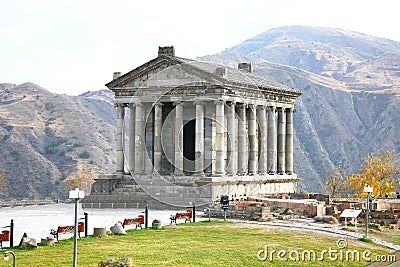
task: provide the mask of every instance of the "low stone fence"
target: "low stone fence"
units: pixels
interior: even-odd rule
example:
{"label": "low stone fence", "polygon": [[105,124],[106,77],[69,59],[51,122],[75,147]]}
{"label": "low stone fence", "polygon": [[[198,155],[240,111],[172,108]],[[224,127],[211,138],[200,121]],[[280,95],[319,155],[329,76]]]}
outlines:
{"label": "low stone fence", "polygon": [[[391,211],[370,211],[369,214],[370,220],[369,218],[369,223],[373,223],[388,227],[388,226],[393,225],[397,225],[398,228],[400,225],[400,210],[393,210]],[[362,211],[357,219],[357,221],[361,223],[365,223],[365,219],[366,215],[364,210],[363,213]]]}
{"label": "low stone fence", "polygon": [[39,205],[43,205],[59,203],[59,201],[51,200],[38,200],[23,199],[19,200],[14,200],[0,201],[0,207],[9,207],[22,206]]}
{"label": "low stone fence", "polygon": [[[229,207],[226,211],[226,218],[234,218],[252,220],[260,220],[264,218],[269,216],[271,213],[271,209],[264,204],[259,202],[237,201],[231,201]],[[224,217],[224,211],[219,203],[212,206],[205,210],[205,215],[208,216],[210,212],[211,217],[215,217],[220,218]]]}

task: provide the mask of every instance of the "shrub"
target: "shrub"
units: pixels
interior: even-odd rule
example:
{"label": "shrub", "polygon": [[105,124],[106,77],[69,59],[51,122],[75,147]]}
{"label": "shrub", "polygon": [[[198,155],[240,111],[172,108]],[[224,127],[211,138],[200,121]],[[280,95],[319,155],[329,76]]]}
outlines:
{"label": "shrub", "polygon": [[85,159],[90,157],[90,156],[89,152],[85,150],[84,152],[83,150],[83,152],[79,154],[79,158]]}

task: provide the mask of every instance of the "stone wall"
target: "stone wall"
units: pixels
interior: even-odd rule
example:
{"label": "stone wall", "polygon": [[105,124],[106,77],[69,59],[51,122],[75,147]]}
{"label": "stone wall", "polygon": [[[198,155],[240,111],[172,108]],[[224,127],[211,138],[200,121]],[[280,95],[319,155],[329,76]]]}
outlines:
{"label": "stone wall", "polygon": [[[249,220],[254,220],[259,221],[271,216],[271,212],[270,208],[263,204],[258,202],[244,202],[230,202],[229,208],[226,211],[226,218],[233,218]],[[205,214],[207,217],[210,212],[211,217],[215,217],[222,218],[224,217],[224,210],[222,209],[220,204],[213,204],[207,208]]]}

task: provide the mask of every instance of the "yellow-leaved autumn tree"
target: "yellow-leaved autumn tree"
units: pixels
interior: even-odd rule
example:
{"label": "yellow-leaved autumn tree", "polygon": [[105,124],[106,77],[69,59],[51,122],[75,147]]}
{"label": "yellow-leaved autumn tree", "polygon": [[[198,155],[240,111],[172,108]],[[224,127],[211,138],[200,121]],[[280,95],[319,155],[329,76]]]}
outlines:
{"label": "yellow-leaved autumn tree", "polygon": [[333,198],[333,197],[337,197],[342,195],[347,189],[346,177],[341,167],[334,167],[330,172],[331,174],[327,179],[325,182],[325,189],[328,195]]}
{"label": "yellow-leaved autumn tree", "polygon": [[368,194],[364,192],[364,187],[368,185],[374,188],[372,194],[373,195],[378,198],[383,197],[387,194],[391,195],[395,194],[395,190],[399,190],[400,184],[400,180],[398,176],[400,169],[398,166],[394,166],[394,160],[396,155],[395,151],[382,151],[375,155],[371,154],[363,158],[364,165],[360,166],[360,174],[351,174],[347,175],[348,189],[354,192],[354,195],[358,197],[364,197]]}
{"label": "yellow-leaved autumn tree", "polygon": [[77,174],[71,175],[64,180],[66,189],[71,190],[75,188],[79,188],[79,189],[84,191],[85,195],[89,195],[91,190],[91,187],[94,182],[94,175],[90,172],[80,172]]}
{"label": "yellow-leaved autumn tree", "polygon": [[4,185],[5,179],[5,178],[4,174],[0,173],[0,188]]}

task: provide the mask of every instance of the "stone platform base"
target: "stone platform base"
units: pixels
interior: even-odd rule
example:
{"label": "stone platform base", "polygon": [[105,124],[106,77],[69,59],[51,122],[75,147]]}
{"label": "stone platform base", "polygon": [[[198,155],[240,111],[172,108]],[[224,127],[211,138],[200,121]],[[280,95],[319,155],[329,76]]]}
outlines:
{"label": "stone platform base", "polygon": [[298,179],[296,175],[230,176],[213,177],[191,176],[162,176],[158,174],[140,175],[117,174],[112,174],[102,175],[98,177],[92,187],[91,194],[82,201],[83,208],[144,208],[147,204],[150,209],[157,209],[186,208],[196,203],[196,206],[204,206],[218,199],[223,195],[234,197],[279,193],[291,193],[295,192]]}

